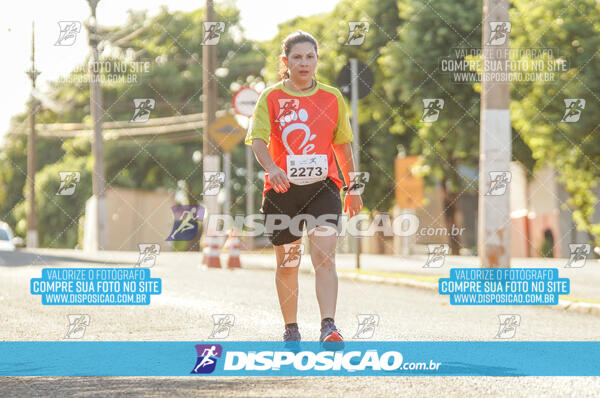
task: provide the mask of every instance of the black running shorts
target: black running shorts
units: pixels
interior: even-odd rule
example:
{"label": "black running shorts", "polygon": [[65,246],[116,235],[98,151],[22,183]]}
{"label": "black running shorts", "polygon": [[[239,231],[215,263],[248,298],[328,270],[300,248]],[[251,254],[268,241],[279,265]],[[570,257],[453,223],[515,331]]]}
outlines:
{"label": "black running shorts", "polygon": [[[290,188],[284,193],[277,193],[274,189],[270,189],[264,195],[260,212],[265,215],[265,228],[270,241],[277,246],[293,242],[302,237],[301,232],[306,224],[308,231],[318,226],[328,225],[334,227],[339,232],[340,221],[342,209],[339,189],[332,179],[328,178],[318,182],[306,185],[296,185],[290,182]],[[279,216],[288,216],[291,220],[290,226],[280,220],[287,218]]]}

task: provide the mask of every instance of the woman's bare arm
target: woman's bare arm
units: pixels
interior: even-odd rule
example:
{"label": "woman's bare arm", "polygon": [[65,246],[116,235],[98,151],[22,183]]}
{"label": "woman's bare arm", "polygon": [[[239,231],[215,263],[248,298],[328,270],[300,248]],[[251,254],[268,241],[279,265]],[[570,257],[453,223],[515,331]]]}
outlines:
{"label": "woman's bare arm", "polygon": [[265,170],[269,176],[269,180],[274,190],[279,193],[286,192],[290,185],[288,178],[284,171],[276,165],[272,158],[265,142],[261,139],[254,139],[252,142],[252,148],[257,160]]}
{"label": "woman's bare arm", "polygon": [[333,148],[344,178],[346,185],[350,184],[349,172],[354,172],[355,170],[352,147],[351,143],[345,143],[338,145],[334,145]]}
{"label": "woman's bare arm", "polygon": [[[353,156],[352,146],[350,142],[338,145],[334,145],[333,147],[338,163],[340,167],[347,186],[350,186],[350,179],[349,172],[356,172]],[[348,212],[350,218],[359,213],[363,206],[362,200],[360,195],[353,191],[353,194],[346,193],[344,200],[344,211]]]}

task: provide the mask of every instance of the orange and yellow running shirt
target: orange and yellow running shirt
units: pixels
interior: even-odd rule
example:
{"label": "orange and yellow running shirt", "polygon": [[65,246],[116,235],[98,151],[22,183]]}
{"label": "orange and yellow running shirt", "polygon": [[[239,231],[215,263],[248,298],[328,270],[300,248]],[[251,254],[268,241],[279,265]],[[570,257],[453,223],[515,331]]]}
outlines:
{"label": "orange and yellow running shirt", "polygon": [[[315,154],[327,156],[328,168],[327,177],[331,178],[341,190],[343,184],[339,177],[333,150],[333,146],[354,141],[349,121],[347,109],[341,93],[337,88],[318,82],[314,89],[306,93],[294,93],[284,87],[283,80],[276,84],[266,88],[261,94],[253,113],[251,124],[245,139],[245,145],[252,145],[253,139],[261,139],[266,142],[271,156],[275,163],[287,174],[287,155],[310,155]],[[263,195],[272,188],[267,173],[263,191]]]}

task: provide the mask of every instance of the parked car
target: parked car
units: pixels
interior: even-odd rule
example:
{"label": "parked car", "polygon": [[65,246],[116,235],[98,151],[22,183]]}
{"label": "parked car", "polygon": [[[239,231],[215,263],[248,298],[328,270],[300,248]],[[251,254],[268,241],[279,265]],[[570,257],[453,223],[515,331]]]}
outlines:
{"label": "parked car", "polygon": [[19,237],[15,237],[9,225],[3,222],[0,222],[0,250],[5,251],[14,251],[17,246],[23,246],[23,239]]}

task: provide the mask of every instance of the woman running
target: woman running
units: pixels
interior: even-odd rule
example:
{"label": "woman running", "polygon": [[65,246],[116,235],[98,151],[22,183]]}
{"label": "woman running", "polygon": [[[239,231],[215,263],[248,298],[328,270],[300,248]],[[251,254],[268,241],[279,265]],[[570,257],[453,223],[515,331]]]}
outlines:
{"label": "woman running", "polygon": [[[264,90],[260,96],[245,141],[252,149],[258,161],[266,171],[261,213],[265,215],[265,228],[275,249],[277,265],[276,288],[285,325],[284,341],[301,341],[297,321],[298,287],[298,266],[287,266],[299,252],[303,226],[307,225],[311,259],[316,275],[316,293],[321,315],[321,342],[342,342],[343,338],[334,323],[338,285],[335,263],[335,251],[341,213],[340,190],[343,184],[338,175],[337,159],[347,186],[350,182],[349,173],[355,171],[351,144],[353,137],[345,104],[339,90],[317,81],[314,76],[318,60],[318,44],[312,35],[297,30],[282,41],[280,60],[280,81]],[[344,210],[352,217],[360,212],[363,205],[359,194],[345,195]],[[353,190],[358,187],[354,185],[344,190]],[[272,220],[285,220],[278,224]]]}

